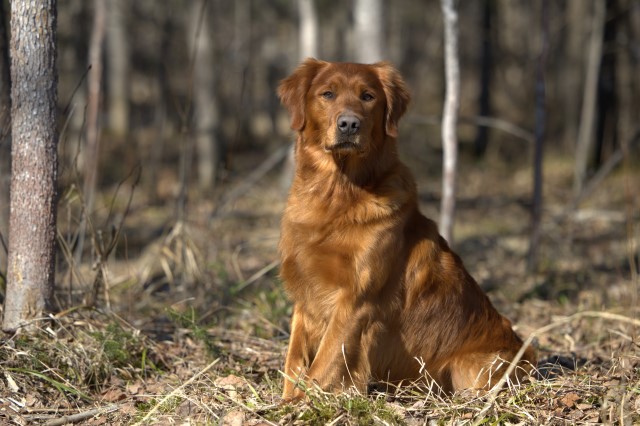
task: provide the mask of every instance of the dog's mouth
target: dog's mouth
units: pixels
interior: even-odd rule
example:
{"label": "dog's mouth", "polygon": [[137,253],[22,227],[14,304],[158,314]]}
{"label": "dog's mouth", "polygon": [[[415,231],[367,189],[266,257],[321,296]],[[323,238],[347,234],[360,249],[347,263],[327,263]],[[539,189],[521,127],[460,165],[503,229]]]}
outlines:
{"label": "dog's mouth", "polygon": [[331,145],[325,145],[324,148],[326,152],[335,153],[339,153],[362,152],[362,146],[359,141],[358,137],[355,138],[336,138]]}

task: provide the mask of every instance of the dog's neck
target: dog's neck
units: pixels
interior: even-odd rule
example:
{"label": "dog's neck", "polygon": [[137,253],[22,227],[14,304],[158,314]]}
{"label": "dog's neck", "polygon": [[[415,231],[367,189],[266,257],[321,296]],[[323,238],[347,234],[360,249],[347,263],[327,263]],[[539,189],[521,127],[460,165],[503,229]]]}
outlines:
{"label": "dog's neck", "polygon": [[336,183],[356,188],[366,189],[376,185],[382,177],[393,171],[399,164],[395,139],[389,138],[379,146],[371,148],[368,152],[362,153],[353,152],[343,153],[330,153],[315,145],[303,143],[304,135],[299,135],[296,150],[296,177],[301,180],[301,184],[309,184],[313,181],[332,181]]}

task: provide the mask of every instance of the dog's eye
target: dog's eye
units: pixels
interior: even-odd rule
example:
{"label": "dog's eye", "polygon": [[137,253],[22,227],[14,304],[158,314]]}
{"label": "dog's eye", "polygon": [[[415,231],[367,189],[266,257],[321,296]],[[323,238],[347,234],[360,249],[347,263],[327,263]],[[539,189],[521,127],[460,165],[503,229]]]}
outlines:
{"label": "dog's eye", "polygon": [[326,92],[322,93],[322,97],[326,99],[333,99],[334,97],[334,93],[330,91],[324,91]]}
{"label": "dog's eye", "polygon": [[364,101],[372,101],[374,98],[375,97],[371,94],[367,92],[363,92],[365,93],[362,93],[361,98]]}

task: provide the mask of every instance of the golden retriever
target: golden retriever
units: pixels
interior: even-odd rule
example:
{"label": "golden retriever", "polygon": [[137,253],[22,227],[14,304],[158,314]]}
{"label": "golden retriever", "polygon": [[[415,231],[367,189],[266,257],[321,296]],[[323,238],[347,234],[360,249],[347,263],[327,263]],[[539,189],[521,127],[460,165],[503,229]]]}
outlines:
{"label": "golden retriever", "polygon": [[[284,400],[298,399],[304,395],[300,382],[315,383],[325,390],[338,391],[353,387],[365,393],[370,380],[397,383],[419,380],[435,382],[445,393],[465,389],[487,389],[497,382],[523,342],[512,330],[510,321],[499,314],[438,231],[436,224],[418,211],[416,184],[409,170],[399,161],[396,145],[399,120],[405,111],[410,98],[406,85],[399,73],[386,62],[372,64],[336,63],[307,59],[279,85],[279,97],[290,113],[292,129],[298,132],[295,150],[296,171],[281,225],[281,275],[287,292],[294,302],[290,341],[285,363]],[[528,347],[522,365],[536,362],[534,352]]]}

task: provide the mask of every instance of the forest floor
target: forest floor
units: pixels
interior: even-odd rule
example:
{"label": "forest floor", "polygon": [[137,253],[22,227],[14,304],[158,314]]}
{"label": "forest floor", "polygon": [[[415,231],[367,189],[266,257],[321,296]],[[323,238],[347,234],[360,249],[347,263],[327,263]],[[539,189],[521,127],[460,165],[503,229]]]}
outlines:
{"label": "forest floor", "polygon": [[[64,308],[35,332],[5,338],[0,344],[0,423],[18,425],[38,424],[222,424],[226,425],[297,424],[357,425],[362,424],[640,424],[640,325],[638,264],[640,233],[640,165],[625,165],[607,177],[575,208],[571,208],[571,160],[548,156],[545,168],[545,204],[542,222],[538,273],[527,273],[531,169],[501,161],[466,161],[460,173],[455,249],[501,313],[509,317],[522,337],[533,335],[540,361],[536,374],[529,380],[486,395],[459,394],[445,398],[419,388],[379,388],[366,395],[330,395],[311,389],[308,400],[295,404],[280,404],[281,370],[287,343],[291,307],[278,279],[277,247],[279,219],[286,199],[275,175],[264,178],[214,213],[214,197],[207,201],[190,199],[184,220],[176,220],[173,209],[154,204],[137,189],[127,210],[129,183],[103,194],[104,207],[93,220],[94,252],[102,250],[103,257],[74,264],[71,255],[60,255],[57,301]],[[417,175],[422,211],[437,219],[440,178],[435,171]],[[62,198],[59,217],[62,253],[66,251],[65,236],[74,225],[70,197]],[[124,226],[112,253],[108,242],[120,222]],[[419,172],[420,157],[409,165]]]}

